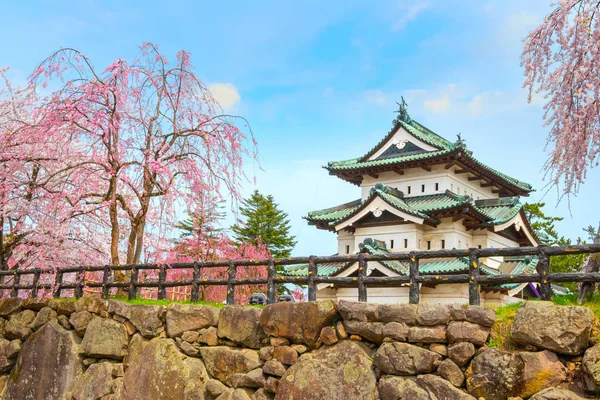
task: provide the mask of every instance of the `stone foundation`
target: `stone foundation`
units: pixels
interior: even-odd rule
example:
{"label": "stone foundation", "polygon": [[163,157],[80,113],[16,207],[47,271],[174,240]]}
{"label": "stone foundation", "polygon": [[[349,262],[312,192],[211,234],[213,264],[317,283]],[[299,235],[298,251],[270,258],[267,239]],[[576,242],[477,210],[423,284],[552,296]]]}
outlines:
{"label": "stone foundation", "polygon": [[229,305],[221,309],[206,306],[174,303],[168,306],[132,305],[115,300],[81,299],[77,301],[2,299],[0,305],[0,387],[2,399],[145,399],[283,399],[372,400],[421,399],[577,399],[584,395],[594,396],[600,393],[600,347],[590,335],[594,318],[591,310],[580,307],[562,307],[543,302],[524,303],[518,311],[512,335],[521,348],[511,353],[486,346],[496,313],[489,308],[439,305],[374,304],[343,301],[324,301],[304,303],[279,303],[261,309]]}

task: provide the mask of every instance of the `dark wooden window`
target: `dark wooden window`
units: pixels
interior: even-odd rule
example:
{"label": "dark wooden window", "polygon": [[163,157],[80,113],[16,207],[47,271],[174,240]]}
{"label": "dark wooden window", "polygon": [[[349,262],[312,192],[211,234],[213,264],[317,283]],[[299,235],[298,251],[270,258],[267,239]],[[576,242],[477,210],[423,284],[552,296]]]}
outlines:
{"label": "dark wooden window", "polygon": [[445,240],[441,240],[441,249],[445,249]]}
{"label": "dark wooden window", "polygon": [[408,248],[408,239],[404,239],[404,248]]}
{"label": "dark wooden window", "polygon": [[435,190],[438,191],[439,189],[439,183],[435,183]]}
{"label": "dark wooden window", "polygon": [[430,250],[431,250],[431,241],[427,241],[427,249]]}
{"label": "dark wooden window", "polygon": [[411,194],[411,186],[408,186],[407,189],[407,194]]}
{"label": "dark wooden window", "polygon": [[394,240],[390,240],[390,248],[393,249],[394,247]]}
{"label": "dark wooden window", "polygon": [[346,254],[349,254],[350,250],[350,246],[348,245],[346,245]]}
{"label": "dark wooden window", "polygon": [[425,185],[423,184],[421,188],[423,193],[424,191],[425,193]]}

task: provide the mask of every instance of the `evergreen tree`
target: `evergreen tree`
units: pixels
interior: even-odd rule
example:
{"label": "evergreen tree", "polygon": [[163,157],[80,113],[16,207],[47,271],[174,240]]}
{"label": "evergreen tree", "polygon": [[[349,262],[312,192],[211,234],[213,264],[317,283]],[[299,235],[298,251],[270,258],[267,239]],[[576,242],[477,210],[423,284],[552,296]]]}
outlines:
{"label": "evergreen tree", "polygon": [[279,209],[272,195],[264,196],[256,190],[249,198],[244,200],[240,212],[246,221],[240,221],[231,228],[236,243],[251,243],[257,245],[262,242],[271,253],[273,257],[280,258],[289,257],[293,248],[296,244],[295,237],[290,235],[290,226],[288,214]]}
{"label": "evergreen tree", "polygon": [[[545,245],[569,246],[573,244],[571,240],[559,235],[554,226],[555,222],[564,220],[562,217],[554,217],[546,215],[542,209],[546,204],[542,202],[538,203],[525,203],[524,208],[525,214],[536,234]],[[588,254],[579,254],[575,255],[564,255],[551,257],[550,262],[550,272],[559,273],[578,272],[586,258]],[[592,241],[595,233],[594,227],[590,227],[583,229],[586,233]],[[577,284],[562,284],[571,289],[575,289]],[[586,244],[585,239],[578,238],[576,244]]]}

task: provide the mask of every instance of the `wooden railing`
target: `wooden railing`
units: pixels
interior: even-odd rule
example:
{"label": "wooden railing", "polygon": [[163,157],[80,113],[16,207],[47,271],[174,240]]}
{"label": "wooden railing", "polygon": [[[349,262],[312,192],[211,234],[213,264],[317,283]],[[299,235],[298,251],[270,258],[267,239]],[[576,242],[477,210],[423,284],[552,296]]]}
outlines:
{"label": "wooden railing", "polygon": [[[550,256],[599,253],[600,245],[577,245],[565,247],[545,246],[534,247],[417,251],[372,255],[363,253],[344,256],[308,257],[295,257],[283,259],[236,260],[209,262],[175,263],[168,265],[153,264],[89,266],[71,267],[59,269],[32,269],[0,271],[0,276],[4,283],[0,284],[0,290],[10,290],[11,297],[23,296],[22,290],[29,291],[26,296],[37,297],[40,289],[51,290],[54,297],[61,297],[63,290],[72,289],[74,297],[83,297],[84,288],[100,288],[102,297],[108,297],[111,288],[120,288],[127,291],[130,299],[137,298],[139,289],[156,287],[158,300],[166,298],[167,288],[191,286],[191,301],[199,301],[200,287],[215,285],[227,286],[227,304],[233,304],[236,285],[267,285],[267,302],[275,302],[276,285],[289,283],[308,286],[308,301],[316,301],[317,285],[323,283],[358,286],[358,301],[367,301],[368,287],[372,285],[387,286],[409,285],[409,303],[419,304],[420,284],[432,285],[469,283],[469,304],[476,305],[480,303],[480,285],[538,282],[542,299],[549,299],[552,295],[551,283],[582,282],[600,282],[600,273],[550,273]],[[480,275],[480,259],[490,257],[515,257],[534,256],[539,258],[536,272],[531,274],[518,274]],[[419,275],[419,260],[438,258],[454,258],[469,257],[469,274]],[[367,263],[371,261],[405,261],[409,263],[409,274],[404,276],[382,277],[367,276]],[[347,263],[353,261],[358,262],[357,277],[318,276],[319,264],[337,262]],[[308,276],[290,276],[277,274],[277,266],[308,264]],[[267,266],[267,277],[237,279],[238,268]],[[192,279],[167,281],[167,270],[192,270]],[[208,269],[227,267],[227,279],[205,278],[202,272]],[[158,271],[158,281],[139,280],[139,272],[149,270]],[[114,277],[116,271],[130,272],[128,282],[115,282]],[[88,273],[102,273],[102,281],[95,282],[85,279]],[[21,284],[22,276],[33,275],[32,284]],[[63,282],[64,274],[76,274],[74,282]],[[11,283],[6,283],[9,277],[13,278]]]}

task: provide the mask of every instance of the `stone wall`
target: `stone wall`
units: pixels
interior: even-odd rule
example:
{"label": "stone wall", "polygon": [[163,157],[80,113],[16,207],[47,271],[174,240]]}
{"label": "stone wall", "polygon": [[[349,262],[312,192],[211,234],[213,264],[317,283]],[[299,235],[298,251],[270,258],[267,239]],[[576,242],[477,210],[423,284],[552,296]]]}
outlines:
{"label": "stone wall", "polygon": [[383,305],[343,301],[337,302],[281,303],[268,306],[263,310],[251,307],[228,306],[221,309],[200,305],[172,303],[168,306],[132,305],[120,301],[95,299],[65,300],[1,299],[0,304],[0,386],[2,399],[142,399],[146,400],[161,399],[333,399],[429,399],[578,399],[583,395],[598,395],[600,386],[600,347],[590,335],[594,318],[591,310],[581,307],[563,307],[544,302],[529,302],[520,306],[511,336],[519,347],[518,351],[502,351],[485,346],[496,317],[494,311],[483,307],[432,305]]}

